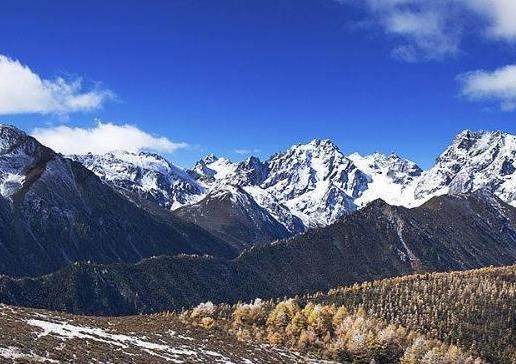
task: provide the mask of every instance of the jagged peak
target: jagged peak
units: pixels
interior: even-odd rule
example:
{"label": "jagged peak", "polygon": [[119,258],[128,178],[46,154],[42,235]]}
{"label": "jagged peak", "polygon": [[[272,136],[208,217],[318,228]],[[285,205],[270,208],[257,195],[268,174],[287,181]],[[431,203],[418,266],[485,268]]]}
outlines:
{"label": "jagged peak", "polygon": [[332,147],[338,149],[337,145],[332,141],[330,139],[326,138],[327,139],[314,139],[312,140],[307,144],[315,147]]}
{"label": "jagged peak", "polygon": [[220,158],[215,155],[214,153],[210,153],[200,160],[206,164],[210,164],[220,159]]}
{"label": "jagged peak", "polygon": [[312,150],[322,151],[335,152],[340,152],[339,148],[334,142],[329,139],[314,139],[309,142],[304,144],[298,144],[293,147],[293,148],[297,149]]}
{"label": "jagged peak", "polygon": [[279,152],[271,156],[268,161],[272,161],[276,159],[280,159],[294,155],[302,156],[305,155],[309,155],[328,156],[337,154],[342,156],[342,158],[346,158],[335,143],[334,143],[329,139],[314,139],[309,142],[302,144],[297,144],[293,145],[285,151]]}
{"label": "jagged peak", "polygon": [[251,169],[262,166],[264,164],[259,158],[254,156],[251,156],[246,159],[238,164],[238,168],[240,169],[244,168],[245,169]]}
{"label": "jagged peak", "polygon": [[29,138],[34,139],[30,137],[23,131],[12,125],[4,124],[0,124],[0,152],[5,152],[12,148],[15,145],[20,143],[20,141],[26,140]]}
{"label": "jagged peak", "polygon": [[414,162],[408,159],[404,158],[393,152],[389,154],[384,154],[379,152],[375,152],[371,154],[363,156],[356,152],[349,155],[348,157],[357,167],[365,170],[366,171],[370,169],[370,168],[375,169],[383,168],[396,169],[401,169],[406,171],[411,170],[414,172],[421,173],[422,169]]}
{"label": "jagged peak", "polygon": [[499,130],[493,131],[480,130],[478,131],[474,131],[467,129],[462,131],[456,135],[451,146],[452,148],[456,148],[468,150],[473,146],[480,140],[485,138],[491,141],[495,141],[497,142],[501,141],[511,135],[507,133]]}
{"label": "jagged peak", "polygon": [[261,161],[259,157],[253,156],[251,156],[247,158],[244,162],[244,163],[249,164],[261,163]]}
{"label": "jagged peak", "polygon": [[11,132],[15,132],[21,135],[27,135],[24,131],[18,128],[12,124],[8,124],[0,123],[0,131],[6,130],[10,130]]}

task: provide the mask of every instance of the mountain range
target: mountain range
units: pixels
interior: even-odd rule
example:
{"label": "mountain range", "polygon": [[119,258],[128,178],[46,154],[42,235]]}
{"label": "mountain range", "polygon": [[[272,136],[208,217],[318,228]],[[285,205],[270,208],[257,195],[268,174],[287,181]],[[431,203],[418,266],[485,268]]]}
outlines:
{"label": "mountain range", "polygon": [[290,295],[329,289],[334,286],[419,272],[461,270],[493,265],[507,265],[516,263],[516,209],[513,201],[515,136],[500,132],[461,132],[430,169],[424,172],[414,163],[395,155],[346,156],[330,140],[315,140],[307,144],[296,145],[264,162],[253,156],[238,164],[212,155],[202,159],[189,171],[178,168],[159,155],[149,153],[113,152],[105,155],[63,156],[42,145],[38,141],[12,126],[0,126],[0,302],[90,314],[127,314],[188,307],[207,300],[224,302]]}
{"label": "mountain range", "polygon": [[[434,196],[470,192],[482,189],[489,190],[509,204],[516,205],[516,136],[501,132],[480,132],[464,131],[455,137],[450,146],[440,155],[432,168],[424,172],[416,163],[393,154],[387,155],[376,153],[366,156],[356,153],[346,156],[330,140],[314,140],[306,144],[295,145],[283,152],[277,153],[264,162],[253,156],[238,164],[211,154],[196,163],[192,169],[182,170],[156,154],[144,153],[116,152],[100,155],[71,156],[121,192],[130,191],[175,212],[183,218],[205,227],[218,236],[233,241],[236,246],[244,247],[267,240],[274,240],[298,234],[311,228],[326,226],[377,199],[381,199],[392,205],[411,207],[419,206]],[[222,195],[226,197],[226,208],[220,208]],[[242,215],[257,217],[245,222]],[[241,233],[237,226],[246,227],[246,233]],[[234,211],[227,216],[229,206]]]}
{"label": "mountain range", "polygon": [[418,207],[411,209],[388,205],[380,199],[326,227],[311,229],[306,233],[270,244],[257,246],[247,249],[237,258],[231,259],[185,255],[172,257],[166,256],[143,260],[137,264],[111,264],[77,263],[43,277],[16,279],[0,276],[0,302],[11,304],[85,314],[117,315],[154,312],[193,306],[201,302],[232,302],[262,298],[292,296],[303,293],[327,290],[336,286],[420,272],[463,270],[493,265],[509,265],[516,262],[516,209],[497,198],[480,191],[470,194],[455,196],[447,195],[435,197]]}

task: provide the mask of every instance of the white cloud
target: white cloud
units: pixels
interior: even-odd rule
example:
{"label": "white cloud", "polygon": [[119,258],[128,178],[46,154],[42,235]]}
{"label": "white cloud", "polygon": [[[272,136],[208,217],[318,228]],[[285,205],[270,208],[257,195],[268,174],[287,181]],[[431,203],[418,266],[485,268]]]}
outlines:
{"label": "white cloud", "polygon": [[43,113],[41,114],[52,113],[64,114],[72,112],[93,110],[101,107],[105,101],[115,96],[111,91],[97,88],[89,91],[82,91],[81,79],[67,80],[61,77],[51,80],[45,79],[36,74],[27,66],[22,64],[18,61],[0,54],[0,114]]}
{"label": "white cloud", "polygon": [[478,70],[460,75],[458,78],[461,83],[461,94],[466,97],[472,100],[495,100],[499,102],[502,110],[511,111],[516,109],[516,65],[510,65],[491,71]]}
{"label": "white cloud", "polygon": [[237,149],[234,151],[236,154],[243,155],[247,155],[260,153],[262,151],[259,149]]}
{"label": "white cloud", "polygon": [[116,150],[123,150],[137,152],[143,150],[150,150],[158,152],[172,152],[181,148],[185,148],[189,145],[185,143],[176,143],[171,141],[165,137],[154,136],[143,131],[136,126],[125,124],[118,125],[111,123],[105,123],[98,121],[95,127],[86,128],[62,126],[34,129],[31,134],[40,142],[58,152],[65,154],[85,154],[89,152],[96,154],[100,154]]}
{"label": "white cloud", "polygon": [[[364,4],[370,17],[388,34],[396,41],[392,54],[396,58],[411,62],[421,60],[434,60],[456,55],[459,51],[460,40],[463,29],[457,25],[457,8],[456,1],[438,0],[365,0]],[[350,0],[341,0],[340,3],[350,3]]]}
{"label": "white cloud", "polygon": [[512,0],[366,0],[361,2],[349,0],[336,0],[344,4],[365,4],[368,18],[372,20],[394,39],[395,44],[392,53],[395,57],[407,61],[438,60],[458,54],[464,34],[469,33],[507,41],[516,41],[516,1]]}
{"label": "white cloud", "polygon": [[462,0],[469,8],[481,15],[487,20],[487,34],[495,38],[503,39],[511,41],[516,41],[516,1],[512,0]]}

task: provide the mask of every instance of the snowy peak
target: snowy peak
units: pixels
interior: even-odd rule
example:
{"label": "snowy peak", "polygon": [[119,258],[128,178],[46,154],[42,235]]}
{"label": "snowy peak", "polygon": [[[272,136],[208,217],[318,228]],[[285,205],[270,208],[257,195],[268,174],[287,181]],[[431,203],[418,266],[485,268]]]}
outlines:
{"label": "snowy peak", "polygon": [[215,154],[211,153],[200,160],[206,164],[209,164],[213,163],[219,159]]}
{"label": "snowy peak", "polygon": [[229,160],[225,158],[218,158],[213,154],[209,154],[209,155],[198,161],[195,165],[193,169],[188,172],[194,178],[205,184],[210,184],[218,180],[222,180],[229,177],[234,176],[237,165]]}
{"label": "snowy peak", "polygon": [[335,144],[328,140],[320,140],[316,139],[306,144],[302,144],[294,145],[286,151],[275,155],[268,160],[269,174],[268,178],[264,181],[263,186],[267,188],[274,186],[280,189],[284,189],[288,194],[287,198],[291,198],[310,190],[315,189],[318,182],[327,181],[337,182],[341,188],[347,189],[346,182],[346,176],[342,173],[351,171],[355,168],[350,160],[343,155]]}
{"label": "snowy peak", "polygon": [[390,204],[408,206],[412,204],[414,199],[413,192],[417,180],[422,173],[421,168],[415,163],[409,160],[402,158],[395,154],[386,155],[379,153],[363,156],[357,153],[354,153],[347,157],[367,176],[368,180],[367,189],[354,202],[361,207],[377,199],[381,199]]}
{"label": "snowy peak", "polygon": [[17,146],[27,141],[28,137],[24,132],[11,125],[0,124],[0,154],[4,155]]}
{"label": "snowy peak", "polygon": [[375,153],[366,156],[362,156],[356,152],[347,157],[354,162],[356,166],[368,175],[380,174],[384,174],[391,178],[395,183],[404,183],[421,175],[423,171],[417,164],[409,160],[404,159],[393,153],[389,155],[385,155],[380,153]]}
{"label": "snowy peak", "polygon": [[416,197],[420,198],[430,195],[437,195],[449,193],[455,194],[468,192],[483,189],[493,192],[508,203],[515,204],[516,190],[516,162],[516,136],[498,131],[494,132],[474,132],[467,130],[457,135],[450,146],[440,155],[435,164],[429,171],[425,172],[418,184],[415,193]]}
{"label": "snowy peak", "polygon": [[55,153],[49,149],[43,146],[33,138],[22,131],[13,126],[7,125],[0,125],[0,194],[5,197],[9,198],[21,189],[27,178],[27,174],[32,170],[39,165],[45,165],[47,161],[53,157]]}
{"label": "snowy peak", "polygon": [[276,154],[267,161],[269,172],[268,176],[261,186],[272,194],[282,203],[289,207],[291,211],[302,219],[306,226],[317,226],[326,225],[334,221],[341,216],[356,209],[353,199],[361,194],[367,184],[367,178],[350,160],[346,158],[336,145],[328,140],[320,140],[316,139],[306,144],[295,145],[284,152]]}
{"label": "snowy peak", "polygon": [[252,156],[238,164],[237,168],[235,169],[234,176],[231,177],[231,183],[241,186],[254,186],[262,184],[268,176],[269,169],[266,163],[261,162],[259,158]]}
{"label": "snowy peak", "polygon": [[79,156],[70,156],[70,158],[81,163],[105,181],[122,190],[128,190],[153,201],[164,207],[172,209],[197,201],[204,194],[204,189],[182,169],[173,165],[164,158],[154,153],[117,151],[99,155],[90,154]]}
{"label": "snowy peak", "polygon": [[415,163],[394,154],[387,155],[379,153],[363,156],[357,153],[347,156],[342,153],[338,146],[328,139],[316,139],[304,144],[296,144],[284,151],[275,154],[264,162],[253,156],[239,163],[210,154],[197,162],[192,170],[183,171],[156,154],[118,152],[100,156],[81,156],[80,161],[102,178],[119,188],[134,191],[171,209],[194,204],[213,192],[228,197],[230,189],[234,203],[249,207],[248,199],[234,197],[243,195],[231,189],[240,188],[290,232],[295,233],[311,227],[328,225],[344,215],[364,206],[379,198],[390,204],[411,207],[420,205],[433,196],[451,193],[463,193],[481,189],[491,191],[503,200],[516,205],[516,136],[501,132],[476,132],[465,130],[456,136],[448,148],[441,154],[432,168],[425,172]]}

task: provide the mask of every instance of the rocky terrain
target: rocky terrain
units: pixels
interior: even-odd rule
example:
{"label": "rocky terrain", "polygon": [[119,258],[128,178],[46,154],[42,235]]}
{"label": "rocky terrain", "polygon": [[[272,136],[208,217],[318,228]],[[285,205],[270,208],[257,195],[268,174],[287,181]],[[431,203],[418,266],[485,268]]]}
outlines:
{"label": "rocky terrain", "polygon": [[492,192],[508,203],[515,205],[516,179],[515,175],[516,167],[516,136],[501,132],[474,132],[467,130],[456,136],[452,143],[438,158],[435,165],[431,169],[424,173],[418,182],[415,191],[415,198],[424,198],[428,196],[449,193],[458,193],[474,191],[480,189],[485,189]]}
{"label": "rocky terrain", "polygon": [[251,195],[242,188],[237,186],[226,185],[216,189],[212,189],[204,199],[192,205],[182,207],[175,211],[176,215],[185,220],[200,226],[235,246],[239,251],[254,245],[288,237],[292,234],[270,214],[267,209],[261,207]]}

